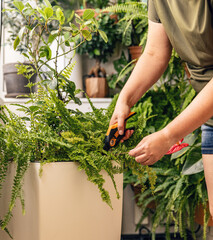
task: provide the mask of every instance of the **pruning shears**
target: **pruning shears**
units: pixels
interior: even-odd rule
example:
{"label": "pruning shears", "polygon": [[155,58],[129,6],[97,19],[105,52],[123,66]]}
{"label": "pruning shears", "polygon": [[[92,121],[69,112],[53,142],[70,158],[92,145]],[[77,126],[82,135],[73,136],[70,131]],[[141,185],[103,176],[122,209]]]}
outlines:
{"label": "pruning shears", "polygon": [[[121,139],[124,137],[127,130],[134,130],[134,127],[129,128],[124,130],[124,134],[122,135],[119,134],[118,129],[118,123],[116,123],[114,124],[109,126],[109,127],[104,140],[104,145],[103,149],[107,151],[109,151],[110,148],[117,146]],[[125,122],[131,117],[135,115],[137,113],[135,112],[131,112],[127,117],[125,120]]]}

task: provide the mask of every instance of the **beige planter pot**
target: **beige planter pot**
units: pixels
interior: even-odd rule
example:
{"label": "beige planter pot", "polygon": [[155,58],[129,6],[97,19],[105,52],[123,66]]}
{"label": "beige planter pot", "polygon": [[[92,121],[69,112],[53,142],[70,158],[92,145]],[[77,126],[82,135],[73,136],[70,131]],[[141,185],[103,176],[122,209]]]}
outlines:
{"label": "beige planter pot", "polygon": [[[123,180],[122,175],[117,175],[115,178],[121,198],[118,201],[110,179],[106,177],[105,187],[110,193],[112,200],[113,210],[105,203],[101,199],[100,194],[96,186],[88,181],[84,172],[77,169],[77,164],[70,162],[65,162],[61,163],[49,163],[43,166],[43,175],[39,177],[40,163],[32,163],[25,177],[24,190],[26,215],[22,215],[21,207],[18,200],[17,205],[14,210],[13,217],[8,227],[15,240],[81,240],[85,239],[90,240],[120,240],[121,230],[122,208],[122,198]],[[12,181],[14,173],[14,165],[10,165],[7,183]],[[0,203],[2,214],[2,208],[6,211],[8,204],[8,199],[3,198]],[[5,232],[0,231],[0,239],[5,240],[10,239]],[[3,192],[9,197],[8,186],[4,186]]]}
{"label": "beige planter pot", "polygon": [[87,95],[91,98],[103,98],[107,96],[108,92],[108,85],[106,79],[107,78],[94,77],[90,77],[92,78],[88,78],[85,80],[86,90]]}

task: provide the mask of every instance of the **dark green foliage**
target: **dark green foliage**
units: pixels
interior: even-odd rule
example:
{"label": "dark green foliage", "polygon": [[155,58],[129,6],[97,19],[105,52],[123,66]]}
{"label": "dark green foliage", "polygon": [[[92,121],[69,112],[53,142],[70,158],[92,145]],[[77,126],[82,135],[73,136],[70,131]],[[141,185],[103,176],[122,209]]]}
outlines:
{"label": "dark green foliage", "polygon": [[147,9],[147,5],[145,3],[134,1],[130,2],[129,2],[117,4],[106,8],[107,11],[112,12],[113,12],[119,15],[119,21],[118,25],[119,27],[119,31],[122,35],[122,43],[126,46],[136,45],[136,46],[140,45],[144,45],[146,41],[148,25]]}
{"label": "dark green foliage", "polygon": [[[138,203],[143,213],[141,217],[141,221],[137,224],[140,228],[140,223],[147,215],[151,213],[153,239],[155,239],[155,231],[158,226],[165,226],[166,234],[166,239],[170,239],[169,231],[171,225],[174,225],[174,230],[180,233],[183,238],[186,239],[186,228],[190,229],[195,240],[194,217],[196,208],[201,203],[205,208],[204,240],[206,237],[206,225],[208,221],[209,214],[206,208],[208,199],[203,170],[193,172],[193,165],[200,161],[201,157],[200,141],[201,143],[200,128],[193,133],[185,137],[184,141],[189,143],[189,147],[185,148],[180,151],[175,153],[170,156],[166,155],[159,161],[150,167],[157,177],[153,194],[150,188],[150,183],[147,176],[145,183],[146,189],[138,195]],[[145,95],[132,110],[137,112],[148,120],[144,122],[144,135],[152,133],[161,129],[176,117],[191,101],[195,95],[195,92],[189,84],[185,81],[168,82],[158,88],[156,87],[145,94]],[[138,178],[134,175],[133,171],[129,171],[124,177],[126,184],[130,183],[136,186],[139,184]],[[149,211],[148,204],[154,201],[157,208],[153,211]],[[184,172],[191,168],[191,173],[186,176]]]}
{"label": "dark green foliage", "polygon": [[[2,107],[1,119],[4,120],[4,124],[0,124],[0,139],[2,143],[0,146],[1,160],[1,187],[6,174],[10,159],[16,163],[16,174],[14,178],[8,212],[3,218],[1,227],[5,228],[12,216],[12,210],[15,204],[16,199],[19,197],[24,207],[22,195],[22,186],[25,173],[29,166],[30,162],[38,161],[44,164],[49,162],[64,161],[75,161],[78,165],[79,170],[83,170],[87,174],[88,180],[97,185],[102,198],[108,205],[112,207],[109,194],[103,186],[105,181],[102,175],[103,170],[107,172],[113,183],[118,197],[119,196],[114,179],[114,175],[125,172],[130,168],[137,175],[141,185],[145,182],[144,176],[149,176],[152,189],[154,189],[155,177],[148,167],[144,167],[136,162],[133,158],[128,155],[128,151],[137,144],[143,134],[144,120],[143,116],[139,116],[133,120],[137,129],[132,138],[124,144],[120,144],[118,147],[107,152],[103,149],[103,142],[114,107],[117,97],[108,109],[96,109],[88,98],[93,110],[92,112],[84,113],[68,109],[65,103],[57,97],[57,92],[54,90],[45,91],[42,86],[38,85],[38,92],[31,94],[30,105],[19,105],[19,109],[24,111],[25,115],[22,119],[9,111],[6,107]],[[30,128],[27,128],[27,124],[30,123]]]}
{"label": "dark green foliage", "polygon": [[100,8],[100,9],[104,8],[110,4],[110,0],[87,0],[86,3],[88,7],[96,8]]}
{"label": "dark green foliage", "polygon": [[101,13],[103,14],[96,18],[99,25],[99,29],[103,31],[104,31],[108,38],[108,42],[104,41],[100,34],[96,33],[92,34],[92,40],[88,42],[84,42],[81,46],[82,47],[78,48],[77,52],[82,55],[84,54],[88,54],[89,58],[95,59],[100,61],[101,62],[105,63],[114,52],[116,45],[116,43],[120,40],[121,36],[118,32],[118,27],[116,23],[115,25],[115,19],[110,17],[110,14],[106,13]]}

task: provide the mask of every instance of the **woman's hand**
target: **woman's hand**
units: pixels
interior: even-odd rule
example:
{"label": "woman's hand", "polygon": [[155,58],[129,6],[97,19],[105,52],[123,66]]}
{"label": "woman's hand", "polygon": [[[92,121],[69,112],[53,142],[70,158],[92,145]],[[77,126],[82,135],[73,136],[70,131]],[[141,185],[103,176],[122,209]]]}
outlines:
{"label": "woman's hand", "polygon": [[[122,135],[124,134],[125,126],[125,120],[129,114],[131,109],[130,108],[127,104],[119,104],[119,103],[117,104],[111,119],[110,124],[111,125],[118,123],[118,130],[120,135]],[[121,142],[128,139],[133,133],[135,131],[131,130],[129,130],[125,132],[125,136],[122,138]]]}
{"label": "woman's hand", "polygon": [[165,131],[162,130],[160,131],[152,134],[143,138],[139,144],[133,149],[129,152],[129,155],[135,157],[135,160],[143,165],[151,165],[153,164],[162,158],[167,152],[173,144],[174,142],[170,140]]}

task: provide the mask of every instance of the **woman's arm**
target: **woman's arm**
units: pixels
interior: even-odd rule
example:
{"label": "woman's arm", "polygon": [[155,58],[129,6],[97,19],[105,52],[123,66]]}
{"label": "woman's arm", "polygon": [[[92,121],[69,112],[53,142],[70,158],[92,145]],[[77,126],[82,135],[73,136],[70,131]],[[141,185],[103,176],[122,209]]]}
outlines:
{"label": "woman's arm", "polygon": [[163,156],[169,149],[173,144],[193,131],[207,121],[213,114],[213,78],[202,90],[185,110],[180,114],[170,123],[163,129],[144,138],[142,140],[134,149],[129,152],[131,156],[135,157],[136,161],[144,165],[151,165],[163,157]]}
{"label": "woman's arm", "polygon": [[172,47],[162,24],[149,21],[149,27],[147,43],[144,51],[142,55],[139,59],[130,77],[121,92],[116,105],[110,124],[115,124],[113,123],[118,122],[118,129],[120,134],[122,135],[124,130],[124,121],[126,117],[129,113],[131,108],[142,96],[154,83],[158,80],[165,70],[168,64],[171,54]]}

